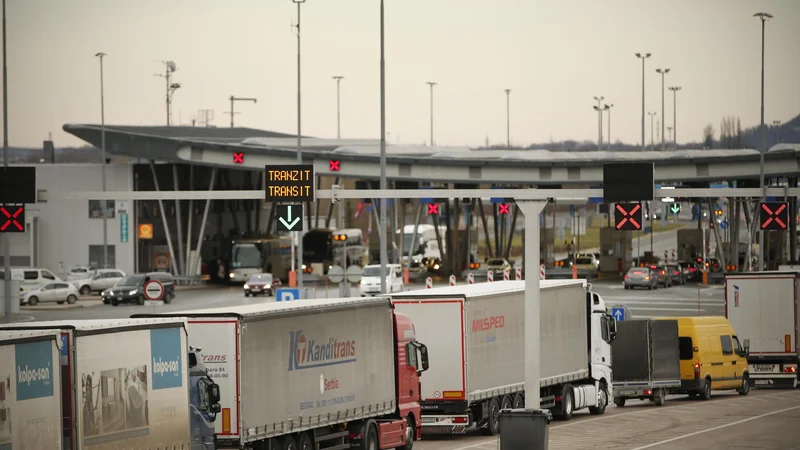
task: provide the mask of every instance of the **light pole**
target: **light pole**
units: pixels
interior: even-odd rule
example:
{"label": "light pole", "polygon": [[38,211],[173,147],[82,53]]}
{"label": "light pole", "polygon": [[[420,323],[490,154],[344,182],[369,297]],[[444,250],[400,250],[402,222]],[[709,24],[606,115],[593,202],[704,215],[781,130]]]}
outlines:
{"label": "light pole", "polygon": [[345,78],[344,76],[333,76],[332,78],[336,81],[337,103],[337,139],[341,139],[341,128],[340,126],[341,122],[340,117],[341,119],[340,112],[340,84],[341,80]]}
{"label": "light pole", "polygon": [[605,110],[601,107],[602,101],[605,98],[602,96],[597,96],[593,97],[599,104],[592,108],[598,112],[598,150],[602,150],[602,143],[603,139],[602,132],[602,111]]}
{"label": "light pole", "polygon": [[672,126],[668,126],[666,127],[669,134],[669,136],[668,141],[671,142],[673,141],[672,132],[673,128]]}
{"label": "light pole", "polygon": [[509,89],[505,89],[505,91],[507,98],[507,146],[510,150],[511,147],[510,138],[510,94],[511,90]]}
{"label": "light pole", "polygon": [[668,88],[673,92],[673,127],[674,133],[672,138],[673,142],[674,148],[677,149],[677,92],[683,89],[679,86],[673,86]]}
{"label": "light pole", "polygon": [[431,82],[427,82],[430,88],[430,146],[434,146],[434,115],[433,111],[434,93],[434,87],[438,84],[435,82]]}
{"label": "light pole", "polygon": [[234,108],[234,102],[237,101],[246,101],[250,102],[257,103],[257,99],[255,98],[239,98],[232,95],[229,98],[231,104],[230,107],[230,112],[231,118],[230,127],[234,129],[234,117],[235,113]]}
{"label": "light pole", "polygon": [[[6,27],[6,1],[2,0],[2,31],[3,45],[2,49],[3,69],[3,152],[3,161],[4,169],[8,169],[8,106],[7,83],[7,50]],[[11,269],[10,260],[11,256],[10,247],[11,242],[10,233],[3,233],[4,269],[4,282],[5,322],[10,323],[11,319],[12,302],[11,285]]]}
{"label": "light pole", "polygon": [[[380,155],[380,189],[384,190],[387,189],[386,161],[386,107],[385,96],[386,92],[385,73],[385,39],[384,0],[380,0],[380,103],[381,115],[380,130],[381,134]],[[388,202],[386,198],[381,199],[380,214],[380,252],[381,274],[381,293],[385,294],[387,286],[387,267],[388,263],[387,244],[387,208]]]}
{"label": "light pole", "polygon": [[[301,13],[301,5],[306,0],[292,0],[297,6],[297,23],[296,27],[297,35],[297,133],[296,160],[298,165],[303,163],[302,154],[302,137],[301,130],[302,126],[301,87],[301,31],[300,27]],[[297,246],[297,261],[296,265],[297,269],[296,276],[297,286],[303,288],[303,249],[302,232],[296,232]],[[301,216],[301,222],[305,219]]]}
{"label": "light pole", "polygon": [[645,136],[645,60],[650,57],[651,57],[651,53],[636,53],[635,56],[642,60],[642,96],[641,135],[641,140],[642,150],[644,151],[646,147]]}
{"label": "light pole", "polygon": [[779,120],[775,120],[772,122],[774,129],[775,127],[775,137],[776,143],[777,145],[780,141],[779,140],[779,128],[782,122]]}
{"label": "light pole", "polygon": [[171,83],[171,74],[178,70],[174,61],[163,61],[165,68],[165,73],[155,75],[157,76],[165,78],[166,84],[166,93],[165,97],[166,107],[166,122],[167,126],[170,126],[171,118],[171,105],[174,92],[181,87],[180,83]]}
{"label": "light pole", "polygon": [[657,113],[655,112],[649,112],[647,113],[650,117],[651,121],[651,150],[655,150],[655,146],[654,142],[655,136],[654,131],[655,133],[654,122],[654,117],[655,117]]}
{"label": "light pole", "polygon": [[[101,51],[94,56],[99,57],[100,67],[100,83],[101,117],[101,142],[102,158],[101,167],[102,191],[106,192],[106,157],[105,134],[104,101],[104,83],[103,58],[107,55]],[[106,200],[102,200],[103,240],[103,268],[108,268],[108,242],[107,217],[108,209]]]}
{"label": "light pole", "polygon": [[[765,168],[765,154],[765,120],[764,116],[765,78],[765,25],[767,20],[774,17],[768,13],[761,12],[756,14],[752,17],[758,17],[762,23],[761,69],[761,109],[760,132],[760,183],[762,194],[761,202],[766,201]],[[764,234],[763,229],[759,229],[759,271],[765,271],[764,256]]]}
{"label": "light pole", "polygon": [[611,141],[611,110],[614,106],[614,104],[606,104],[605,106],[605,110],[607,110],[608,114],[607,130],[608,128],[607,136],[607,150],[610,151],[611,149],[610,145]]}
{"label": "light pole", "polygon": [[670,68],[660,69],[656,69],[657,73],[661,74],[662,78],[662,102],[661,125],[661,141],[662,151],[666,151],[665,128],[665,75],[670,72]]}

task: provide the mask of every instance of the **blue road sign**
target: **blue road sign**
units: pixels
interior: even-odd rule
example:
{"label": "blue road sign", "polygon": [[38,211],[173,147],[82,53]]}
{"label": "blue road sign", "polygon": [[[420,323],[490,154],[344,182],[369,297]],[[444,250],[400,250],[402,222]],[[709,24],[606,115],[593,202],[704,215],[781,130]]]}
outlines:
{"label": "blue road sign", "polygon": [[[423,198],[419,199],[419,202],[423,204],[428,204],[433,203],[434,200],[432,196],[431,198]],[[423,186],[419,188],[422,189],[426,189],[430,190],[432,189],[431,187]]]}
{"label": "blue road sign", "polygon": [[574,217],[575,215],[575,209],[574,205],[570,205],[569,207],[569,211],[570,217]]}
{"label": "blue road sign", "polygon": [[128,214],[120,214],[120,242],[124,243],[129,241],[129,225]]}
{"label": "blue road sign", "polygon": [[612,317],[614,317],[617,321],[621,321],[625,320],[625,312],[624,308],[620,307],[616,307],[612,308]]}
{"label": "blue road sign", "polygon": [[[506,203],[506,202],[505,198],[491,198],[490,201],[493,204],[499,204]],[[501,189],[501,187],[497,186],[491,186],[491,189]]]}
{"label": "blue road sign", "polygon": [[727,218],[719,223],[721,229],[727,229],[729,224]]}
{"label": "blue road sign", "polygon": [[276,290],[276,302],[300,300],[300,293],[298,288],[282,288]]}

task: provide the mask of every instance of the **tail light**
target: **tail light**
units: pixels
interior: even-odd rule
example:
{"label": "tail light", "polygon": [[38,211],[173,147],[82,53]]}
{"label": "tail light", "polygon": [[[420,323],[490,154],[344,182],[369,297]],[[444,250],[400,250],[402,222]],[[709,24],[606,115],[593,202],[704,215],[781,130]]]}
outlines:
{"label": "tail light", "polygon": [[693,367],[694,369],[694,375],[696,379],[699,379],[700,377],[700,365],[699,363],[695,363]]}
{"label": "tail light", "polygon": [[784,367],[784,372],[787,373],[797,373],[797,367],[795,366],[790,366],[788,367]]}
{"label": "tail light", "polygon": [[649,280],[651,278],[649,276],[645,276],[644,278],[645,280]]}
{"label": "tail light", "polygon": [[452,419],[452,423],[455,424],[464,424],[468,423],[468,418],[466,417],[456,417]]}
{"label": "tail light", "polygon": [[663,275],[665,274],[665,271],[661,270],[663,271],[659,272]]}
{"label": "tail light", "polygon": [[649,396],[652,395],[652,391],[650,390],[644,390],[644,392],[643,392],[645,396]]}
{"label": "tail light", "polygon": [[626,279],[630,279],[629,275],[625,275],[625,279],[628,280]]}

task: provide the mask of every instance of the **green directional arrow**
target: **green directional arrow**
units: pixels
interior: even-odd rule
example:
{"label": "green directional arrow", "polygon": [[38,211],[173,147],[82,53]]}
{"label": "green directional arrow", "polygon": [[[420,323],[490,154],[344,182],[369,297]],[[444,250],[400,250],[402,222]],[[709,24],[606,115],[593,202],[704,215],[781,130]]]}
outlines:
{"label": "green directional arrow", "polygon": [[670,208],[670,210],[673,214],[677,214],[680,213],[681,209],[681,208],[680,204],[674,203],[673,203]]}
{"label": "green directional arrow", "polygon": [[[279,221],[286,227],[287,231],[293,231],[293,229],[298,223],[302,219],[299,217],[293,217],[292,210],[292,205],[288,205],[287,208],[286,217],[279,217]],[[302,212],[302,207],[301,210]]]}

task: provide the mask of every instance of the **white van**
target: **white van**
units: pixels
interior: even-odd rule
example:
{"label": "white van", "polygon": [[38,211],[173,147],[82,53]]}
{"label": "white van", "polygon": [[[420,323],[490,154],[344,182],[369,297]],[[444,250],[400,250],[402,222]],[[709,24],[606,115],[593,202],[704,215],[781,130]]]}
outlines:
{"label": "white van", "polygon": [[[368,265],[363,269],[360,287],[361,296],[363,297],[368,295],[372,296],[380,294],[381,286],[381,265]],[[387,289],[389,293],[402,292],[404,287],[403,278],[403,271],[401,265],[397,264],[388,264],[387,267],[388,272],[387,277]]]}
{"label": "white van", "polygon": [[[64,282],[61,278],[55,275],[50,271],[46,269],[34,268],[11,268],[11,279],[21,281],[21,287],[23,292],[33,288],[37,288],[47,283],[56,282]],[[0,279],[4,279],[4,271],[0,269]]]}

